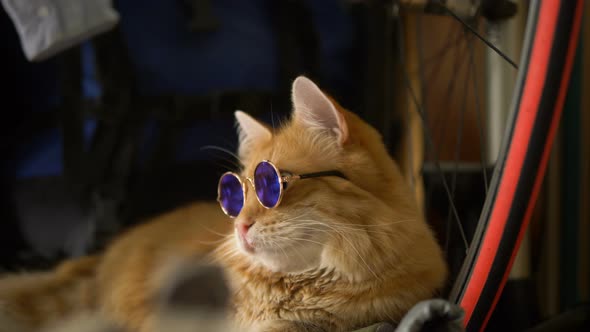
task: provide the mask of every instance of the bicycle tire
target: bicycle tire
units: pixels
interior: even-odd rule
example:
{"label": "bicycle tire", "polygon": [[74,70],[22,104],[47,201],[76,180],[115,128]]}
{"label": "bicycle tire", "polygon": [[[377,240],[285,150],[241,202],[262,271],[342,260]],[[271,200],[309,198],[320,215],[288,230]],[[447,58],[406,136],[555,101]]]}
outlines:
{"label": "bicycle tire", "polygon": [[580,29],[584,0],[546,0],[542,1],[531,1],[516,86],[511,105],[511,110],[501,150],[497,160],[492,178],[476,231],[460,272],[450,293],[450,300],[460,305],[465,311],[464,323],[467,331],[483,331],[501,294],[533,210],[546,168],[553,139],[557,130],[567,90]]}

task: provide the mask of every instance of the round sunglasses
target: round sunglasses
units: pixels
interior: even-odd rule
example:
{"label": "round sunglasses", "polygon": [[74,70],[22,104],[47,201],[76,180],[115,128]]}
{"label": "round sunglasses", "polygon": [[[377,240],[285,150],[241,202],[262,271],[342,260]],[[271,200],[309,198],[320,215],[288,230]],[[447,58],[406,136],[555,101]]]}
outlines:
{"label": "round sunglasses", "polygon": [[[255,191],[258,202],[264,207],[268,209],[275,208],[281,201],[284,191],[289,183],[297,180],[329,176],[336,176],[347,179],[341,172],[335,170],[301,174],[295,174],[285,171],[281,171],[271,162],[267,160],[263,160],[256,166],[253,177],[246,177],[246,180],[251,184]],[[218,185],[218,201],[224,213],[232,218],[237,217],[243,208],[246,199],[247,189],[246,182],[237,174],[233,172],[226,172],[220,178]]]}

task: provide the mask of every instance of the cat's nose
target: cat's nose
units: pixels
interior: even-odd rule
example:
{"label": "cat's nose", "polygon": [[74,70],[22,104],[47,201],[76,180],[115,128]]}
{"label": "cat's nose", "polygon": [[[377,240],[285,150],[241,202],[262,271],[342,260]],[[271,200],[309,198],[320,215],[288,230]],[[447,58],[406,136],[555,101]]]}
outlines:
{"label": "cat's nose", "polygon": [[243,236],[244,235],[246,235],[248,231],[252,226],[254,224],[253,222],[245,221],[236,221],[235,226],[239,234]]}

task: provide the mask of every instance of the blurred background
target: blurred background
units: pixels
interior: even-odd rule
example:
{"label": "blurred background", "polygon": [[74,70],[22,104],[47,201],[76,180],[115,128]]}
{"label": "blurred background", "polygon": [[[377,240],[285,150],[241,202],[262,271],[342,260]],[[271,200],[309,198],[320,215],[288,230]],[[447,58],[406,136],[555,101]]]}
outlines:
{"label": "blurred background", "polygon": [[[234,167],[228,151],[235,151],[237,142],[232,112],[241,109],[273,125],[290,113],[290,84],[297,75],[307,75],[342,104],[378,128],[412,185],[446,251],[453,273],[459,270],[463,248],[457,232],[451,233],[449,203],[434,165],[440,163],[446,179],[453,184],[454,200],[469,237],[482,209],[486,186],[500,142],[517,72],[466,30],[465,26],[440,10],[399,6],[397,1],[289,0],[142,0],[95,1],[92,6],[78,1],[4,1],[0,16],[2,102],[0,192],[0,271],[48,268],[63,259],[98,251],[118,232],[158,214],[196,200],[215,199],[218,175]],[[489,328],[519,331],[590,300],[590,225],[589,98],[590,80],[590,27],[587,10],[560,131],[535,215],[509,282]],[[467,0],[455,8],[464,20],[518,62],[527,13],[527,1],[484,1],[480,7]],[[417,114],[426,113],[427,123]]]}

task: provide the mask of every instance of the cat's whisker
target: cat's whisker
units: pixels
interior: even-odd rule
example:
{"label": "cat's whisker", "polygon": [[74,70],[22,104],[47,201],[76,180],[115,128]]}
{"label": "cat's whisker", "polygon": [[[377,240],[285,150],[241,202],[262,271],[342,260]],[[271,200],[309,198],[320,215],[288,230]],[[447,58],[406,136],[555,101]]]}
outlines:
{"label": "cat's whisker", "polygon": [[[368,233],[377,234],[394,234],[394,231],[390,230],[374,230],[366,229],[360,226],[356,227],[348,227],[347,225],[339,224],[330,224],[333,226],[339,228],[339,230],[345,231],[354,234],[353,232],[363,231]],[[308,223],[298,223],[298,225],[317,225],[321,226],[325,224],[326,223],[316,222],[312,222]],[[304,221],[309,221],[307,220],[301,220]],[[287,227],[292,227],[291,225]]]}
{"label": "cat's whisker", "polygon": [[341,234],[343,240],[345,240],[349,245],[351,249],[355,251],[358,256],[362,261],[369,271],[374,275],[376,279],[377,279],[381,278],[376,274],[363,257],[359,250],[356,247],[348,237],[343,233],[335,228],[332,228],[336,231]]}
{"label": "cat's whisker", "polygon": [[[271,240],[270,240],[276,248],[279,248],[282,252],[285,257],[285,259],[289,259],[290,258],[288,254],[285,251],[282,246],[279,245],[277,241]],[[294,249],[295,253],[301,257],[303,261],[305,258],[296,247],[292,248]]]}
{"label": "cat's whisker", "polygon": [[[355,252],[369,271],[378,279],[380,278],[373,270],[362,256],[360,252],[352,242],[346,235],[344,232],[333,226],[329,224],[325,223],[321,223],[318,221],[314,221],[318,224],[325,226],[331,229],[340,235],[343,240],[347,242],[351,249],[355,251]],[[310,220],[308,221],[312,221],[314,220]]]}
{"label": "cat's whisker", "polygon": [[285,257],[285,259],[288,259],[289,257],[285,251],[277,242],[278,241],[272,241],[272,245],[275,247],[279,248]]}
{"label": "cat's whisker", "polygon": [[288,228],[284,229],[284,232],[280,233],[274,233],[278,236],[286,236],[284,237],[292,236],[292,231],[297,230],[301,230],[314,232],[318,231],[323,233],[333,238],[337,236],[328,230],[308,227],[302,226],[303,227],[293,226],[295,227],[289,226]]}
{"label": "cat's whisker", "polygon": [[[316,228],[308,228],[314,230],[320,230],[321,227],[327,227],[343,236],[344,236],[345,231],[352,235],[359,231],[363,231],[368,233],[383,234],[388,232],[386,231],[376,231],[368,230],[360,228],[350,228],[344,227],[340,225],[336,226],[337,225],[327,225],[326,223],[322,223],[317,221],[309,220],[305,220],[303,221],[310,221],[306,223],[298,223],[297,227],[298,226],[307,226],[311,225],[316,226],[321,226]],[[288,227],[294,227],[293,225]]]}
{"label": "cat's whisker", "polygon": [[[287,242],[291,242],[294,240],[299,242],[303,241],[304,242],[308,242],[321,245],[322,246],[326,246],[337,251],[339,251],[343,253],[347,253],[345,251],[326,244],[308,239],[295,237],[292,236],[288,237],[276,235],[274,235],[274,237]],[[289,248],[295,251],[295,253],[299,255],[303,260],[305,260],[305,256],[298,250],[298,246],[294,245],[289,246]],[[285,254],[285,258],[289,258],[289,256]],[[297,243],[300,245],[301,247],[301,243]],[[357,263],[361,263],[359,262],[357,261]]]}
{"label": "cat's whisker", "polygon": [[222,233],[214,230],[209,227],[208,227],[204,225],[200,224],[199,226],[209,232],[215,235],[217,235],[223,237],[222,241],[223,240],[227,237],[225,236],[232,235],[227,233]]}
{"label": "cat's whisker", "polygon": [[216,245],[221,243],[226,240],[224,239],[217,239],[219,240],[206,241],[198,240],[194,240],[195,243],[207,245]]}
{"label": "cat's whisker", "polygon": [[[330,224],[333,226],[343,231],[353,232],[354,231],[363,231],[367,233],[378,234],[378,235],[385,234],[394,234],[398,237],[399,232],[389,229],[383,229],[375,230],[376,227],[388,227],[392,225],[413,221],[416,219],[406,219],[404,220],[399,220],[394,222],[378,224],[347,224],[335,222]],[[299,219],[296,221],[301,221],[310,222],[314,225],[323,225],[327,223],[309,219]],[[308,226],[311,223],[307,223]],[[368,228],[374,228],[372,229],[366,229]],[[298,223],[301,225],[302,223]]]}
{"label": "cat's whisker", "polygon": [[[321,245],[321,246],[325,246],[329,247],[334,250],[339,251],[346,254],[346,251],[327,245],[327,244],[312,240],[303,238],[293,237],[279,237],[285,240],[290,240],[303,241]],[[362,262],[369,271],[373,274],[376,279],[380,279],[380,278],[368,264],[364,259],[358,250],[354,246],[351,241],[350,241],[344,236],[343,235],[343,239],[348,242],[351,248],[355,251]],[[359,262],[358,259],[357,262]]]}
{"label": "cat's whisker", "polygon": [[213,251],[214,255],[213,256],[215,260],[220,261],[227,260],[234,257],[240,253],[233,242],[233,239],[230,239],[231,235],[229,235],[224,238],[225,242],[220,245]]}
{"label": "cat's whisker", "polygon": [[225,148],[219,146],[213,145],[205,145],[200,148],[201,151],[206,150],[215,150],[223,152],[233,157],[237,161],[241,160],[240,159],[236,154],[229,150]]}
{"label": "cat's whisker", "polygon": [[[240,166],[234,162],[228,159],[224,159],[218,159],[211,162],[223,170],[228,171],[233,171],[240,168]],[[219,161],[224,161],[228,163],[230,164],[228,165]]]}
{"label": "cat's whisker", "polygon": [[[317,232],[318,231],[326,234],[332,237],[336,236],[333,231],[326,229],[325,228],[323,224],[319,223],[297,223],[297,224],[285,226],[283,229],[285,235],[292,235],[292,231],[296,230],[300,230],[309,231],[313,234],[313,232]],[[319,227],[309,227],[311,226],[321,226]]]}
{"label": "cat's whisker", "polygon": [[227,240],[218,248],[223,248],[225,246],[232,246],[232,242],[231,241],[233,238],[234,237],[233,234],[225,234],[223,237],[224,240]]}
{"label": "cat's whisker", "polygon": [[271,126],[272,134],[275,135],[277,134],[277,128],[275,124],[274,114],[273,109],[272,100],[270,106],[271,122]]}
{"label": "cat's whisker", "polygon": [[214,259],[218,262],[227,261],[229,261],[237,256],[238,256],[241,254],[238,250],[235,250],[231,251],[225,252],[219,255],[216,255],[216,259]]}
{"label": "cat's whisker", "polygon": [[[293,242],[293,239],[295,242],[299,241],[303,241],[320,245],[321,246],[328,246],[324,243],[320,243],[322,242],[312,240],[310,239],[295,237],[289,236],[291,237],[276,236],[272,235],[275,237],[282,240],[287,241]],[[344,252],[344,251],[337,248],[333,248],[333,249],[338,250]]]}
{"label": "cat's whisker", "polygon": [[[294,217],[286,219],[281,219],[280,223],[284,224],[285,223],[296,220],[300,220],[299,218],[303,217],[301,216],[303,215],[299,215]],[[304,215],[308,215],[306,214],[308,213],[304,214]]]}
{"label": "cat's whisker", "polygon": [[214,253],[221,255],[226,255],[229,253],[233,253],[231,252],[235,251],[235,247],[227,247],[219,246],[219,247],[215,249]]}
{"label": "cat's whisker", "polygon": [[[343,250],[330,245],[324,244],[324,246],[336,251],[338,251],[344,254],[348,254]],[[309,242],[312,240],[299,238],[295,238],[291,237],[283,237],[284,240],[288,240],[290,239]],[[297,246],[292,246],[294,247],[291,247],[298,255],[304,259],[303,255],[298,250]],[[356,263],[362,266],[363,264],[362,262],[355,257],[354,256],[350,256]],[[314,242],[317,243],[319,242]]]}
{"label": "cat's whisker", "polygon": [[222,248],[218,251],[222,254],[225,254],[230,253],[239,252],[236,247],[235,245],[231,245],[233,246],[224,247],[226,248]]}
{"label": "cat's whisker", "polygon": [[359,224],[347,223],[344,225],[349,226],[353,226],[372,227],[386,227],[397,224],[404,223],[404,222],[417,221],[414,219],[404,219],[400,220],[397,220],[393,222],[376,224]]}
{"label": "cat's whisker", "polygon": [[217,165],[223,168],[224,169],[230,170],[241,169],[243,166],[239,158],[236,154],[229,150],[219,146],[211,145],[201,146],[200,150],[214,150],[223,152],[232,157],[232,159],[226,158],[220,158],[217,160],[228,162],[231,166],[232,167],[228,167],[228,165],[225,165],[217,161],[213,162]]}
{"label": "cat's whisker", "polygon": [[[331,225],[335,225],[347,227],[351,228],[356,227],[360,228],[371,227],[388,227],[392,225],[408,222],[413,221],[415,221],[415,219],[405,219],[401,220],[398,220],[394,222],[375,224],[363,224],[345,223],[335,222]],[[321,224],[325,224],[324,223],[319,221],[306,219],[300,219],[298,220],[305,221],[313,221]]]}

